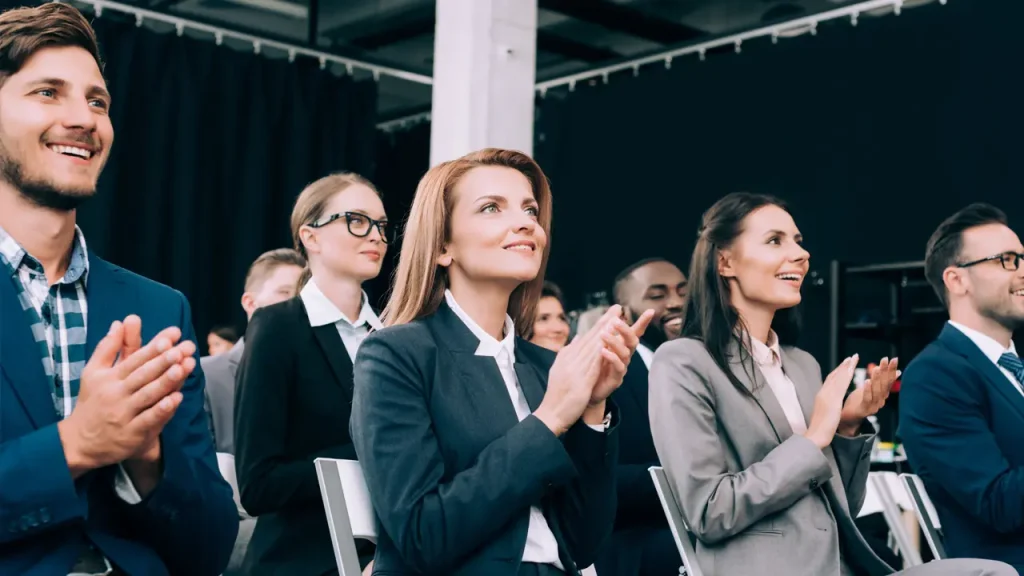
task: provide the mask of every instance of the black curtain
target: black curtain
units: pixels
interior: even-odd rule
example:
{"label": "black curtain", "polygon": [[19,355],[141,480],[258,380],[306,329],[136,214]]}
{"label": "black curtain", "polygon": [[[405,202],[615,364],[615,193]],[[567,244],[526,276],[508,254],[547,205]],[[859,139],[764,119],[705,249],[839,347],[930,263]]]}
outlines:
{"label": "black curtain", "polygon": [[396,241],[390,245],[381,272],[375,280],[366,283],[366,290],[382,311],[391,287],[391,281],[401,247],[401,235],[419,181],[429,168],[430,124],[426,122],[393,132],[377,131],[376,167],[372,180],[382,194],[386,212],[399,233]]}
{"label": "black curtain", "polygon": [[[741,54],[725,53],[674,60],[669,71],[660,65],[645,67],[635,79],[630,73],[610,77],[608,85],[581,86],[561,100],[548,96],[540,104],[536,156],[551,178],[555,201],[552,260],[547,277],[561,284],[577,305],[584,292],[606,289],[618,270],[643,256],[664,255],[687,269],[701,213],[724,194],[741,190],[772,193],[788,201],[812,255],[812,268],[826,276],[830,259],[866,264],[923,259],[926,240],[940,220],[972,201],[985,200],[1000,206],[1014,219],[1024,208],[1024,137],[1024,114],[1015,28],[1024,16],[1024,3],[993,0],[952,0],[944,7],[937,3],[881,18],[861,17],[855,28],[846,20],[820,25],[817,36],[745,42]],[[805,289],[807,347],[823,360],[828,326],[826,287]]]}
{"label": "black curtain", "polygon": [[269,249],[291,245],[288,221],[294,199],[306,184],[333,171],[348,170],[371,175],[374,157],[376,83],[358,82],[320,69],[318,62],[300,58],[293,63],[173,34],[159,34],[109,13],[94,21],[106,64],[105,74],[113,99],[112,116],[116,140],[96,197],[80,209],[79,221],[92,251],[126,268],[180,290],[191,300],[197,333],[202,341],[212,324],[230,323],[244,329],[244,314],[239,304],[245,272],[256,256]]}

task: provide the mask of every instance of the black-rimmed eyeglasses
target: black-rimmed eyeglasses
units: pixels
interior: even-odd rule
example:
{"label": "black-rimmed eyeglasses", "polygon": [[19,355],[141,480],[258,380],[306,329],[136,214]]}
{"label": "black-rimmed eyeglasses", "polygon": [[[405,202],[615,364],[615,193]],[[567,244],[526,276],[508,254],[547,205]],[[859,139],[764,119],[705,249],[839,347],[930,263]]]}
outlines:
{"label": "black-rimmed eyeglasses", "polygon": [[344,218],[347,224],[348,231],[354,236],[359,237],[364,237],[368,236],[373,228],[376,227],[384,243],[390,243],[393,237],[393,230],[387,220],[375,220],[364,214],[353,212],[346,212],[333,214],[323,218],[319,221],[308,225],[313,228],[321,228],[337,220]]}
{"label": "black-rimmed eyeglasses", "polygon": [[1020,261],[1024,256],[1024,254],[1012,252],[1005,252],[1000,254],[964,263],[958,263],[956,267],[967,268],[991,261],[999,261],[1004,269],[1008,271],[1017,271],[1019,267]]}

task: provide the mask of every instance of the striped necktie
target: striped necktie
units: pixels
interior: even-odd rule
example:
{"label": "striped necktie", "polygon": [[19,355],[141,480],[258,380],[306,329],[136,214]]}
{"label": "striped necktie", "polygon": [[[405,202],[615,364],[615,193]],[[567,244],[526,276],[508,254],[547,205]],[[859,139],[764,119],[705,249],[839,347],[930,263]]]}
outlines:
{"label": "striped necktie", "polygon": [[1024,363],[1015,353],[1007,352],[1002,354],[998,360],[998,364],[1013,374],[1019,384],[1024,384]]}

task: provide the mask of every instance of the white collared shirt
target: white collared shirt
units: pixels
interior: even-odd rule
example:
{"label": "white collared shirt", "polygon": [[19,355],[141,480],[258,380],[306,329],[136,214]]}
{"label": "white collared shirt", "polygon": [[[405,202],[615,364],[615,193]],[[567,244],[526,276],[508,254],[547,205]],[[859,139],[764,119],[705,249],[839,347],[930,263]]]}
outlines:
{"label": "white collared shirt", "polygon": [[636,347],[636,352],[644,363],[649,371],[651,364],[655,352],[641,343]]}
{"label": "white collared shirt", "polygon": [[1011,372],[998,364],[999,358],[1005,353],[1011,353],[1016,356],[1017,354],[1014,343],[1011,340],[1009,348],[1005,348],[998,342],[989,336],[968,327],[962,324],[950,320],[948,323],[959,330],[973,342],[980,350],[984,355],[992,361],[1013,385],[1018,392],[1024,394],[1021,384]]}
{"label": "white collared shirt", "polygon": [[[521,422],[532,413],[519,384],[514,367],[514,355],[515,333],[513,320],[506,314],[504,329],[504,338],[500,342],[485,331],[459,306],[449,291],[445,289],[445,298],[448,305],[456,315],[479,340],[480,344],[475,352],[476,356],[489,356],[494,357],[514,406],[518,418]],[[559,558],[557,541],[541,511],[536,507],[531,507],[530,512],[527,539],[522,561],[540,564],[551,564],[564,571]]]}
{"label": "white collared shirt", "polygon": [[769,343],[763,343],[755,338],[750,338],[751,348],[750,352],[781,407],[794,434],[801,435],[807,431],[807,424],[796,392],[795,385],[785,372],[782,363],[781,353],[777,337],[773,330],[769,332]]}
{"label": "white collared shirt", "polygon": [[365,290],[362,294],[362,304],[359,317],[354,322],[348,319],[323,293],[312,277],[299,294],[306,310],[311,326],[315,327],[334,324],[348,353],[350,360],[354,362],[356,354],[360,345],[370,333],[370,329],[378,330],[384,327],[370,305]]}

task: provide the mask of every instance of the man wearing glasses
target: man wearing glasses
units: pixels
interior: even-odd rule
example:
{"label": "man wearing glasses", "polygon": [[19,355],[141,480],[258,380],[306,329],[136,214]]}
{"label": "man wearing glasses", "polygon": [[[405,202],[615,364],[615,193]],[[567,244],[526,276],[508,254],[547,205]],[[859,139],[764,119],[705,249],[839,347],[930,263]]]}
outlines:
{"label": "man wearing glasses", "polygon": [[900,429],[911,465],[923,481],[941,521],[946,552],[951,557],[972,557],[1004,561],[1024,573],[1024,366],[1011,339],[1014,330],[1024,324],[1024,247],[1000,210],[985,204],[972,204],[944,221],[928,241],[924,271],[951,317],[939,336],[905,369],[900,396]]}

